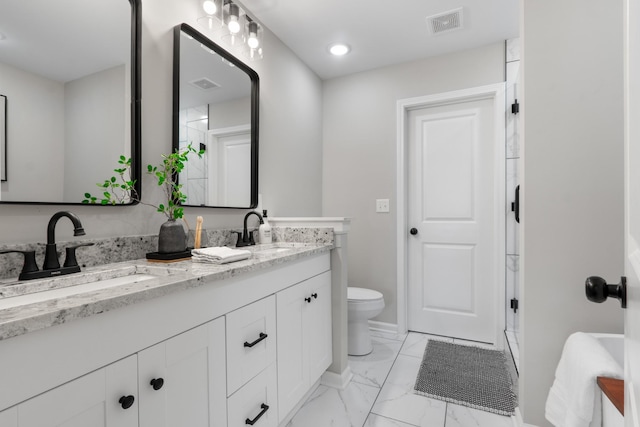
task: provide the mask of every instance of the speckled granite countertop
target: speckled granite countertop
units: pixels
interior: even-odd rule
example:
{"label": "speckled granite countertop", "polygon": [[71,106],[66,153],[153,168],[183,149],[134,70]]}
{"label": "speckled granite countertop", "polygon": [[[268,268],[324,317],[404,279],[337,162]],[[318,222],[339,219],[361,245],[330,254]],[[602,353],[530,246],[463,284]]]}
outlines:
{"label": "speckled granite countertop", "polygon": [[[142,259],[86,268],[80,273],[55,278],[18,282],[0,281],[0,340],[3,340],[77,319],[83,318],[184,290],[206,285],[214,281],[223,280],[245,273],[254,272],[315,255],[329,252],[333,244],[289,243],[279,242],[269,245],[260,245],[245,248],[254,252],[249,259],[222,265],[195,263],[190,260],[172,263],[155,263]],[[85,289],[93,283],[120,277],[139,276],[145,279],[131,283],[118,284],[102,289]],[[58,292],[65,295],[48,296],[49,291]],[[275,248],[288,248],[282,251],[268,250]],[[15,304],[22,299],[25,303]]]}

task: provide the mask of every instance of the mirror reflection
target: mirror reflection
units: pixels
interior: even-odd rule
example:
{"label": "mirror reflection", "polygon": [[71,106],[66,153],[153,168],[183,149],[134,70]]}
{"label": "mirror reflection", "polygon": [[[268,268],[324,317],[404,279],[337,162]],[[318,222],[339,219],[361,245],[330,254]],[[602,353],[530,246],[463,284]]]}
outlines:
{"label": "mirror reflection", "polygon": [[0,202],[73,204],[82,202],[85,192],[100,192],[96,185],[112,175],[120,155],[134,157],[138,150],[137,114],[132,113],[132,105],[138,105],[139,92],[137,59],[138,41],[136,24],[139,20],[138,11],[139,0],[65,0],[64,4],[48,0],[0,1],[0,92],[11,101],[7,112],[7,145],[0,163],[6,162],[6,180],[1,183]]}
{"label": "mirror reflection", "polygon": [[257,205],[258,95],[258,76],[253,70],[188,25],[182,24],[176,28],[174,79],[174,148],[183,148],[190,144],[197,150],[206,150],[201,158],[191,157],[179,177],[179,181],[187,198],[185,205],[196,206],[239,208],[252,208]]}

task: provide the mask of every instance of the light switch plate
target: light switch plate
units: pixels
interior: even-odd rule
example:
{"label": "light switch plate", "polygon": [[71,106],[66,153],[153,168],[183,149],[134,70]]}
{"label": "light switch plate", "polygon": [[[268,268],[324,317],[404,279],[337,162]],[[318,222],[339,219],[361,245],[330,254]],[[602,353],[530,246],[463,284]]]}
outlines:
{"label": "light switch plate", "polygon": [[376,212],[379,213],[388,213],[389,211],[389,199],[377,199],[376,202]]}

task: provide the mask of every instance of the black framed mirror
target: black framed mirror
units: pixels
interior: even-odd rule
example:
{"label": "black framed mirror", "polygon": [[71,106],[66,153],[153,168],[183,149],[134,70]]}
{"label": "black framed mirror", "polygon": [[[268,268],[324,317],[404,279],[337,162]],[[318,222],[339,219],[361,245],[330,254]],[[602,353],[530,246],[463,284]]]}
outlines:
{"label": "black framed mirror", "polygon": [[[136,181],[134,188],[140,197],[141,179],[140,158],[141,144],[141,0],[65,0],[64,5],[48,0],[0,1],[0,92],[11,100],[11,108],[6,111],[7,144],[0,165],[6,163],[6,181],[1,182],[0,203],[73,205],[81,204],[86,192],[102,194],[96,184],[114,175],[121,155],[131,158],[131,179]],[[123,204],[136,204],[127,196]]]}
{"label": "black framed mirror", "polygon": [[178,178],[183,193],[187,195],[186,206],[247,209],[256,207],[258,202],[258,136],[259,78],[256,72],[205,36],[187,24],[181,24],[174,28],[173,138],[173,150],[183,149],[190,144],[195,150],[204,150],[202,157],[190,156],[185,168]]}

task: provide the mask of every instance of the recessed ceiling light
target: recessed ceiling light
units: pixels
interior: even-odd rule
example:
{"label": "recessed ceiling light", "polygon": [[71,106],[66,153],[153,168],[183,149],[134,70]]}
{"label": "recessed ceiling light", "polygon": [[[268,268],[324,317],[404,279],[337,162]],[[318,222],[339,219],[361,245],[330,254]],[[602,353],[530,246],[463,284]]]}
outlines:
{"label": "recessed ceiling light", "polygon": [[329,52],[333,55],[337,56],[341,56],[346,54],[350,51],[350,47],[347,45],[343,43],[335,43],[329,46]]}

